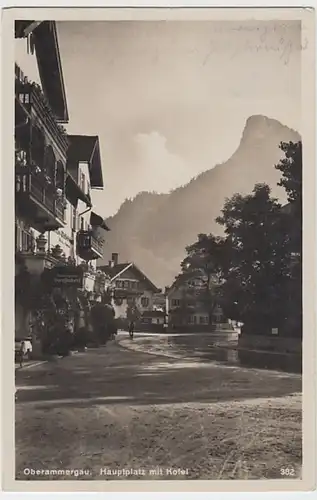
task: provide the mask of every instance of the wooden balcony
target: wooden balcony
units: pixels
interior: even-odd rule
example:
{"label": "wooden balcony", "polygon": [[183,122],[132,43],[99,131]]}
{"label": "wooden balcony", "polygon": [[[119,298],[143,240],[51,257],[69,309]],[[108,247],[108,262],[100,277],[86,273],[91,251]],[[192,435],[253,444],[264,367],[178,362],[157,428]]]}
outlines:
{"label": "wooden balcony", "polygon": [[37,174],[35,170],[27,166],[22,166],[16,165],[15,180],[15,188],[16,202],[19,206],[20,210],[32,221],[32,226],[36,229],[40,231],[54,230],[65,226],[65,200],[64,196],[58,196],[55,187],[47,183],[47,181],[42,175]]}
{"label": "wooden balcony", "polygon": [[93,231],[89,230],[81,230],[77,233],[76,240],[76,249],[78,256],[87,261],[92,260],[98,259],[103,257],[103,242],[98,238],[94,235]]}
{"label": "wooden balcony", "polygon": [[18,74],[16,74],[15,85],[15,123],[16,127],[20,127],[28,119],[32,121],[35,119],[39,118],[44,125],[46,131],[53,139],[58,146],[63,152],[66,155],[69,144],[65,130],[56,120],[52,110],[40,87],[35,83],[30,82],[26,79],[21,81]]}

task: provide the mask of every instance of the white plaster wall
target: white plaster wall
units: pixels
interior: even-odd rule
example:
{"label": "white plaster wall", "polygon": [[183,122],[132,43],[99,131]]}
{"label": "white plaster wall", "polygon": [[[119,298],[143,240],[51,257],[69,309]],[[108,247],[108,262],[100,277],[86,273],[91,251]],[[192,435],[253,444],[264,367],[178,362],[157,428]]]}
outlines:
{"label": "white plaster wall", "polygon": [[152,324],[157,325],[163,325],[164,323],[164,317],[160,317],[158,318],[152,318]]}
{"label": "white plaster wall", "polygon": [[14,44],[15,60],[21,69],[28,78],[30,80],[35,82],[41,86],[41,83],[37,63],[35,51],[33,55],[27,51],[27,39],[15,39]]}
{"label": "white plaster wall", "polygon": [[93,275],[85,274],[84,276],[83,285],[84,289],[90,292],[93,292],[94,290],[94,286],[95,278]]}
{"label": "white plaster wall", "polygon": [[[141,297],[137,297],[136,300],[136,304],[138,308],[141,312],[149,310],[153,310],[153,293],[149,291],[144,291]],[[144,307],[142,305],[142,297],[145,297],[149,299],[149,303],[148,306]]]}
{"label": "white plaster wall", "polygon": [[126,299],[123,299],[122,303],[121,305],[117,305],[113,299],[112,304],[115,312],[115,318],[126,318],[127,316],[127,307],[128,307]]}

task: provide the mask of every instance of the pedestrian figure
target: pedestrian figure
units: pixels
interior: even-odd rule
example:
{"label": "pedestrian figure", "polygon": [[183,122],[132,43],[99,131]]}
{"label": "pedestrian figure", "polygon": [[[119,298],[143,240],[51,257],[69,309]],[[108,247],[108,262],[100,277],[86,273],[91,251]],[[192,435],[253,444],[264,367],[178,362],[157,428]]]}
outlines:
{"label": "pedestrian figure", "polygon": [[23,365],[24,354],[25,348],[25,343],[26,342],[22,341],[21,342],[18,354],[19,360],[19,364],[21,369]]}
{"label": "pedestrian figure", "polygon": [[133,338],[134,330],[134,323],[132,320],[129,325],[129,335],[131,339]]}

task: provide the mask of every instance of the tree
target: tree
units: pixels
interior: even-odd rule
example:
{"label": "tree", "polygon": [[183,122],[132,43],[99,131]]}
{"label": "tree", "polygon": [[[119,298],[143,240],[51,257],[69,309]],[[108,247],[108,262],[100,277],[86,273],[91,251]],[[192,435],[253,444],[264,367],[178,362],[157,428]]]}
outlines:
{"label": "tree", "polygon": [[274,167],[282,173],[282,177],[278,185],[284,188],[288,196],[288,200],[290,203],[294,203],[301,207],[302,203],[302,143],[300,141],[296,143],[291,142],[287,143],[283,142],[280,143],[280,148],[286,156]]}
{"label": "tree", "polygon": [[96,336],[101,344],[106,343],[111,337],[112,333],[114,333],[115,317],[115,311],[111,305],[98,302],[100,303],[95,303],[91,309],[91,319],[94,331]]}
{"label": "tree", "polygon": [[285,188],[289,204],[289,216],[291,214],[290,225],[292,245],[292,249],[294,252],[301,253],[302,247],[302,142],[294,143],[292,142],[288,143],[281,142],[280,148],[286,156],[274,167],[282,173],[282,178],[278,185]]}
{"label": "tree", "polygon": [[285,302],[283,293],[289,278],[290,260],[288,227],[286,214],[281,213],[281,206],[276,199],[270,197],[270,187],[264,184],[257,184],[250,195],[244,196],[237,194],[226,201],[222,211],[222,215],[215,220],[224,227],[230,256],[223,268],[224,281],[221,288],[224,310],[231,318],[244,322],[247,328],[258,333],[266,333],[273,327],[281,327],[285,319]]}
{"label": "tree", "polygon": [[290,334],[298,335],[298,333],[302,334],[302,143],[300,141],[296,143],[281,143],[280,148],[284,153],[285,157],[274,167],[282,173],[282,177],[279,185],[285,188],[287,195],[289,204],[287,208],[289,242],[291,255],[290,277],[287,288],[285,291],[285,296],[289,313],[288,316],[288,326]]}

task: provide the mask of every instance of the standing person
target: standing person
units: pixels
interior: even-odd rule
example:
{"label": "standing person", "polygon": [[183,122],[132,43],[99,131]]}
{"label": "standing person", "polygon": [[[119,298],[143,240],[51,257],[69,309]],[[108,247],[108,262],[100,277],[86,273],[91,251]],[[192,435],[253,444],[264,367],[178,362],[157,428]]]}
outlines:
{"label": "standing person", "polygon": [[129,325],[129,335],[131,339],[133,338],[134,330],[134,323],[132,320]]}
{"label": "standing person", "polygon": [[22,340],[20,345],[19,352],[19,363],[21,369],[23,365],[24,356],[25,352],[25,342],[23,341]]}

